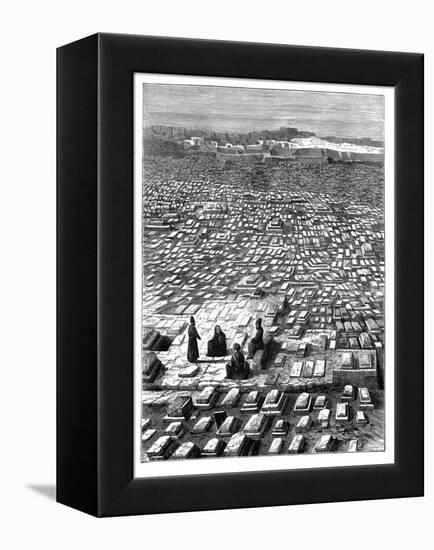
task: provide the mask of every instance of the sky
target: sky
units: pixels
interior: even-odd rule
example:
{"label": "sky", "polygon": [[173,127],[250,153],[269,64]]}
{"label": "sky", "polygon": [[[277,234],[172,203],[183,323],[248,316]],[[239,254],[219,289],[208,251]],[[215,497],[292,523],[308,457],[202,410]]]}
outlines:
{"label": "sky", "polygon": [[247,132],[255,130],[273,130],[283,126],[289,126],[313,132],[319,137],[331,136],[342,137],[384,139],[384,97],[380,95],[368,95],[347,93],[300,91],[195,85],[154,84],[144,83],[144,126],[155,124],[178,126],[189,128],[220,131]]}

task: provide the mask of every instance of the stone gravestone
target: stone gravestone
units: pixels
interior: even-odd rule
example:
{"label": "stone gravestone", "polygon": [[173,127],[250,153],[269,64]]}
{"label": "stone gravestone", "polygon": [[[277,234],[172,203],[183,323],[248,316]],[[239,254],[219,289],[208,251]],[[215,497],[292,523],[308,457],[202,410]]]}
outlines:
{"label": "stone gravestone", "polygon": [[374,408],[374,406],[372,402],[368,388],[364,387],[358,389],[359,401],[360,407],[363,408]]}
{"label": "stone gravestone", "polygon": [[336,413],[335,417],[336,421],[348,421],[350,412],[349,408],[349,404],[347,402],[343,402],[341,403],[337,403],[336,408]]}
{"label": "stone gravestone", "polygon": [[152,428],[145,430],[142,434],[142,438],[141,436],[142,442],[145,442],[152,438],[155,433],[156,433],[156,429],[150,429]]}
{"label": "stone gravestone", "polygon": [[243,456],[247,455],[249,451],[251,445],[251,441],[245,434],[241,433],[237,433],[231,437],[225,449],[223,454],[228,457]]}
{"label": "stone gravestone", "polygon": [[167,415],[163,418],[163,422],[183,421],[189,419],[193,408],[193,404],[191,396],[177,396],[173,402],[173,403],[169,405]]}
{"label": "stone gravestone", "polygon": [[269,415],[282,415],[286,407],[287,401],[287,395],[281,392],[277,389],[273,389],[268,393],[261,410],[262,413]]}
{"label": "stone gravestone", "polygon": [[308,393],[303,392],[298,396],[294,406],[294,411],[295,413],[299,413],[310,412],[311,409],[312,399]]}
{"label": "stone gravestone", "polygon": [[317,360],[315,364],[313,375],[315,377],[324,377],[325,375],[325,360]]}
{"label": "stone gravestone", "polygon": [[152,460],[159,460],[166,459],[170,455],[174,448],[174,444],[172,439],[170,435],[166,435],[158,438],[152,445],[148,450],[146,454]]}
{"label": "stone gravestone", "polygon": [[354,387],[350,384],[346,384],[348,385],[345,385],[342,395],[342,399],[345,400],[353,400],[355,396]]}
{"label": "stone gravestone", "polygon": [[357,452],[358,450],[358,439],[353,439],[349,441],[348,448],[348,452]]}
{"label": "stone gravestone", "polygon": [[322,435],[317,441],[314,448],[315,452],[329,452],[335,449],[335,441],[333,437],[329,434],[325,434],[327,435]]}
{"label": "stone gravestone", "polygon": [[326,428],[329,426],[330,418],[330,410],[328,409],[323,409],[319,411],[318,416],[318,423],[322,428]]}
{"label": "stone gravestone", "polygon": [[213,415],[217,428],[221,428],[219,427],[223,424],[227,417],[227,413],[224,411],[215,411]]}
{"label": "stone gravestone", "polygon": [[280,368],[283,367],[286,361],[287,355],[284,353],[279,353],[276,358],[274,362],[274,364],[275,366]]}
{"label": "stone gravestone", "polygon": [[303,362],[301,361],[295,361],[292,366],[292,367],[290,375],[292,377],[300,377],[303,365]]}
{"label": "stone gravestone", "polygon": [[196,458],[200,455],[200,451],[198,447],[192,442],[185,442],[174,452],[171,458],[176,459],[181,459]]}
{"label": "stone gravestone", "polygon": [[301,434],[297,434],[292,439],[287,452],[291,454],[302,453],[306,446],[306,441],[305,437]]}
{"label": "stone gravestone", "polygon": [[217,398],[217,393],[216,389],[212,386],[207,386],[202,390],[200,394],[196,399],[195,406],[200,409],[211,409],[214,404]]}
{"label": "stone gravestone", "polygon": [[160,371],[162,365],[161,362],[153,351],[144,351],[142,354],[142,383],[152,383]]}
{"label": "stone gravestone", "polygon": [[236,432],[238,428],[240,423],[239,419],[233,416],[228,416],[220,426],[217,431],[216,434],[220,436],[230,436]]}
{"label": "stone gravestone", "polygon": [[322,409],[326,408],[327,404],[327,396],[325,395],[319,395],[315,400],[313,408],[314,408],[314,410]]}
{"label": "stone gravestone", "polygon": [[269,374],[268,374],[264,382],[264,385],[268,385],[272,386],[276,385],[280,375],[279,373],[271,373]]}
{"label": "stone gravestone", "polygon": [[226,445],[225,442],[217,438],[211,438],[206,444],[202,450],[201,456],[206,457],[217,457],[221,455]]}
{"label": "stone gravestone", "polygon": [[254,390],[250,392],[249,393],[242,407],[241,408],[241,412],[251,412],[251,413],[260,411],[259,410],[260,398],[259,392],[255,390]]}
{"label": "stone gravestone", "polygon": [[151,422],[150,418],[143,418],[141,422],[141,431],[144,432],[149,426]]}
{"label": "stone gravestone", "polygon": [[281,419],[278,419],[275,424],[272,433],[273,436],[280,436],[278,437],[286,436],[288,432],[289,428],[289,422],[285,420]]}
{"label": "stone gravestone", "polygon": [[165,431],[165,435],[168,435],[172,437],[172,438],[179,439],[181,438],[184,432],[184,430],[182,422],[176,421],[171,423],[166,427]]}
{"label": "stone gravestone", "polygon": [[282,438],[274,438],[271,443],[269,448],[268,453],[273,455],[276,454],[280,454],[281,451],[283,447],[283,443],[284,443]]}
{"label": "stone gravestone", "polygon": [[220,406],[224,408],[231,408],[235,407],[239,399],[241,393],[239,389],[237,388],[232,388],[227,394],[222,401]]}
{"label": "stone gravestone", "polygon": [[305,364],[303,370],[303,377],[306,378],[311,378],[313,375],[314,363],[312,360],[308,360]]}
{"label": "stone gravestone", "polygon": [[192,364],[182,369],[178,374],[179,377],[183,378],[187,378],[196,376],[199,372],[199,366],[195,364]]}
{"label": "stone gravestone", "polygon": [[195,424],[191,430],[191,433],[196,434],[201,434],[207,432],[210,428],[212,424],[212,417],[208,416],[205,416],[198,420]]}
{"label": "stone gravestone", "polygon": [[359,410],[356,414],[356,422],[359,424],[367,424],[368,422],[367,418],[363,410]]}
{"label": "stone gravestone", "polygon": [[251,416],[247,422],[244,428],[244,433],[253,439],[257,439],[261,438],[267,426],[267,419],[265,415],[261,413],[256,413]]}
{"label": "stone gravestone", "polygon": [[310,428],[312,424],[312,421],[309,415],[303,415],[299,420],[296,426],[296,432],[298,433],[302,433],[307,432]]}

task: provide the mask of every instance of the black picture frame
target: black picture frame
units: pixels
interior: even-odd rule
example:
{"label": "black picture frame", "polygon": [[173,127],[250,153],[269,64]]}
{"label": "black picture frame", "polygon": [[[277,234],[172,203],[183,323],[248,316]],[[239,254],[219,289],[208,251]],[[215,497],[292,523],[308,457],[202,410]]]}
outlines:
{"label": "black picture frame", "polygon": [[[96,34],[57,49],[57,501],[96,516],[110,516],[386,498],[421,496],[424,488],[423,341],[423,54],[384,52],[105,34]],[[388,86],[395,88],[395,210],[396,236],[395,259],[395,464],[175,477],[133,478],[133,74],[137,72]]]}

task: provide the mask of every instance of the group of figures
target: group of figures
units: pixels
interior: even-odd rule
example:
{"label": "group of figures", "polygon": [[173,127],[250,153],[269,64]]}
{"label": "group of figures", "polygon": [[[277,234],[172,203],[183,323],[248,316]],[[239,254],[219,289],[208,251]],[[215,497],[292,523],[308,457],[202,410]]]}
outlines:
{"label": "group of figures", "polygon": [[[250,374],[250,366],[247,360],[253,358],[256,352],[264,349],[264,331],[262,327],[262,319],[258,318],[256,322],[256,332],[254,337],[250,341],[248,345],[248,357],[246,359],[239,343],[233,343],[233,351],[230,362],[226,366],[226,372],[227,378],[234,379],[247,379]],[[207,356],[214,357],[223,357],[227,355],[227,350],[226,337],[220,326],[216,325],[212,339],[208,341]],[[197,341],[201,339],[196,327],[195,318],[191,316],[188,331],[188,339],[187,360],[191,363],[196,363],[199,358],[199,351]]]}

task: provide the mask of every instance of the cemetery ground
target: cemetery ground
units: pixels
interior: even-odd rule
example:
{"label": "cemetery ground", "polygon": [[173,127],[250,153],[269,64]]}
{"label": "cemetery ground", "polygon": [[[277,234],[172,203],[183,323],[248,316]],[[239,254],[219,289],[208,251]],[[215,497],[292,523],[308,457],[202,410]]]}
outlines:
{"label": "cemetery ground", "polygon": [[[297,431],[297,424],[303,415],[294,411],[294,406],[299,393],[287,393],[287,403],[280,416],[267,416],[266,426],[260,438],[252,439],[248,456],[269,455],[271,442],[279,436],[282,440],[280,454],[287,454],[290,443],[297,434],[302,433],[305,439],[304,453],[315,453],[315,445],[322,435],[332,435],[335,444],[332,452],[349,452],[350,441],[357,440],[357,451],[384,451],[384,392],[380,390],[369,390],[374,409],[364,410],[368,424],[357,423],[356,412],[361,409],[357,398],[349,402],[351,413],[349,421],[344,422],[336,420],[336,404],[342,401],[342,391],[333,389],[326,392],[314,392],[310,394],[313,403],[318,395],[327,395],[327,407],[330,411],[330,425],[326,428],[321,426],[318,420],[319,410],[311,410],[309,414],[311,425],[301,432]],[[201,410],[194,406],[189,419],[182,422],[182,435],[175,440],[171,452],[171,456],[182,443],[193,442],[200,452],[211,438],[217,438],[226,444],[234,433],[241,433],[255,412],[241,412],[249,393],[242,393],[235,407],[225,408],[220,405],[228,391],[217,391],[216,403],[209,410]],[[141,461],[145,462],[149,460],[147,452],[159,437],[166,435],[169,422],[164,420],[169,406],[178,397],[191,395],[194,404],[199,392],[155,391],[144,400],[142,406],[143,417],[148,434],[152,433],[151,437],[142,443]],[[213,413],[223,410],[227,416],[236,418],[235,429],[231,435],[220,436],[216,433],[218,428]],[[210,417],[211,421],[205,433],[197,434],[190,432],[200,419]],[[287,421],[288,430],[286,435],[273,435],[274,425],[280,420]],[[262,403],[272,388],[258,392]]]}
{"label": "cemetery ground", "polygon": [[[384,168],[380,163],[358,162],[345,163],[259,162],[254,159],[229,160],[203,154],[178,157],[151,155],[144,164],[143,187],[142,410],[142,461],[206,456],[210,441],[221,441],[214,450],[221,456],[245,455],[287,453],[292,441],[298,452],[384,451],[384,288],[385,266],[384,235]],[[236,342],[245,354],[258,318],[262,319],[265,339],[273,342],[264,360],[251,362],[252,373],[247,380],[227,380],[225,368]],[[218,360],[207,357],[207,344],[218,324],[226,335],[227,356]],[[194,316],[200,336],[198,365],[186,361],[189,317]],[[213,388],[214,397],[204,410],[196,401],[204,389]],[[222,400],[235,389],[241,390],[237,404],[222,409]],[[259,392],[260,404],[243,412],[252,392]],[[320,394],[326,397],[328,414],[312,406]],[[181,397],[188,412],[172,414],[170,409]],[[261,406],[269,398],[271,407],[279,407],[278,416]],[[229,420],[222,432],[219,428],[221,409]],[[309,404],[294,413],[295,401],[300,398]]]}

